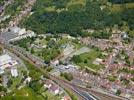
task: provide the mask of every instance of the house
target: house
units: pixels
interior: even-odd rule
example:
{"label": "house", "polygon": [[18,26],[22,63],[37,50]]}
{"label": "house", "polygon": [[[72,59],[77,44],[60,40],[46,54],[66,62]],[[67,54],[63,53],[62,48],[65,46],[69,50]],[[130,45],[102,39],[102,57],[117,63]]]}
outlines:
{"label": "house", "polygon": [[24,28],[22,29],[18,32],[18,35],[22,35],[26,33],[26,30]]}
{"label": "house", "polygon": [[54,84],[52,84],[52,86],[48,89],[56,95],[59,94],[60,91],[59,86],[58,86]]}
{"label": "house", "polygon": [[59,64],[59,60],[58,60],[51,61],[51,64],[55,66]]}
{"label": "house", "polygon": [[45,85],[44,83],[44,87],[48,88],[50,92],[54,93],[55,95],[59,94],[60,90],[59,86],[55,84],[55,83],[50,80],[46,80]]}
{"label": "house", "polygon": [[13,77],[17,77],[18,76],[18,72],[16,68],[12,68],[11,71],[12,78]]}
{"label": "house", "polygon": [[64,98],[63,96],[61,100],[70,100],[72,99],[68,96],[64,96]]}
{"label": "house", "polygon": [[48,88],[48,89],[52,86],[52,82],[49,80],[47,80],[44,85],[44,87]]}
{"label": "house", "polygon": [[22,29],[16,26],[15,26],[9,29],[11,33],[12,32],[15,33],[20,33],[18,32]]}
{"label": "house", "polygon": [[32,78],[28,76],[25,80],[24,82],[25,84],[31,82],[31,80]]}
{"label": "house", "polygon": [[96,65],[100,65],[101,64],[103,60],[99,58],[96,58],[94,62],[92,63]]}
{"label": "house", "polygon": [[123,39],[125,39],[129,38],[127,33],[123,31],[122,33],[121,31],[121,35]]}

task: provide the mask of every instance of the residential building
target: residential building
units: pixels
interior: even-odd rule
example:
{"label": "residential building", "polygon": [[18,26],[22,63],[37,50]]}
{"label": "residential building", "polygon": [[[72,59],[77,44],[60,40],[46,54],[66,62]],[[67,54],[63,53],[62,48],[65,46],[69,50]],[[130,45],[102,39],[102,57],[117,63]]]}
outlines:
{"label": "residential building", "polygon": [[12,78],[13,77],[17,77],[18,76],[18,72],[16,68],[12,68],[11,71]]}

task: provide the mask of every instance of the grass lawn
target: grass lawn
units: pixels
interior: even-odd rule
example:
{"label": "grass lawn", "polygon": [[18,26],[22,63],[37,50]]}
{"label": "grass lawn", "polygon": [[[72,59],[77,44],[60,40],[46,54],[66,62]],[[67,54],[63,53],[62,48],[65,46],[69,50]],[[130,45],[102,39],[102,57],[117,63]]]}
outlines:
{"label": "grass lawn", "polygon": [[109,75],[107,76],[108,80],[113,82],[118,79],[117,78],[116,76],[115,76]]}
{"label": "grass lawn", "polygon": [[47,39],[42,38],[44,39],[41,39],[37,38],[34,42],[34,44],[38,44],[45,45],[49,42],[45,40]]}
{"label": "grass lawn", "polygon": [[46,6],[45,11],[50,12],[57,10],[55,8],[55,6],[49,6],[51,7],[47,7]]}
{"label": "grass lawn", "polygon": [[17,78],[11,78],[13,82],[13,83],[9,89],[12,90],[16,89],[16,85],[17,85],[21,82],[22,76],[18,76]]}
{"label": "grass lawn", "polygon": [[14,96],[10,95],[11,96],[6,96],[0,99],[3,100],[43,100],[43,97],[42,96],[35,93],[32,89],[28,87],[25,87],[19,90],[16,90]]}
{"label": "grass lawn", "polygon": [[58,43],[59,45],[63,45],[68,43],[74,45],[76,49],[78,49],[82,47],[83,45],[77,42],[79,41],[71,39],[63,38],[59,40]]}
{"label": "grass lawn", "polygon": [[[81,67],[83,67],[88,69],[92,71],[96,71],[95,72],[100,70],[100,69],[104,67],[101,65],[94,65],[93,62],[96,58],[99,58],[99,55],[102,53],[99,51],[95,51],[97,50],[92,49],[90,52],[79,55],[79,56],[82,61],[78,63],[75,63]],[[85,62],[85,60],[86,60],[86,61]]]}
{"label": "grass lawn", "polygon": [[43,96],[48,98],[48,100],[61,100],[61,97],[59,95],[55,95],[48,91],[42,93]]}
{"label": "grass lawn", "polygon": [[113,4],[111,8],[110,6],[110,10],[113,12],[121,12],[122,11],[124,7],[129,8],[134,8],[134,3],[125,3],[127,4],[122,5],[124,4]]}
{"label": "grass lawn", "polygon": [[86,4],[86,0],[72,0],[67,4],[67,8],[68,7],[72,5],[80,4],[85,5]]}

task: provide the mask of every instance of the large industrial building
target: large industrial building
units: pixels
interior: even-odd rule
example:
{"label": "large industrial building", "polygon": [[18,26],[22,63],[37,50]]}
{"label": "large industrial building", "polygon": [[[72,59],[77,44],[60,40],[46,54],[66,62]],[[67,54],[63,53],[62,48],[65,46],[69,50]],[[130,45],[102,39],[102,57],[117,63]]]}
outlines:
{"label": "large industrial building", "polygon": [[36,35],[33,31],[29,30],[26,31],[24,28],[22,29],[16,26],[15,26],[11,28],[6,32],[1,33],[1,34],[0,38],[4,41],[8,42],[12,42],[23,39],[24,38],[31,37],[35,37]]}
{"label": "large industrial building", "polygon": [[10,56],[7,54],[3,54],[5,55],[0,56],[0,74],[4,73],[4,69],[9,68],[18,64],[16,60],[15,60]]}

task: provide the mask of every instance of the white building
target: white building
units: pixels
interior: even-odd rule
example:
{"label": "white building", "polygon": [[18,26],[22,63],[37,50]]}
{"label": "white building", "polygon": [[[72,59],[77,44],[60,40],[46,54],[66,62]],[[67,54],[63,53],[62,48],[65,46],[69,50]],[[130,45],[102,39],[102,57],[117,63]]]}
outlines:
{"label": "white building", "polygon": [[11,57],[9,55],[5,54],[5,55],[0,56],[0,66],[1,66],[7,63],[11,62]]}
{"label": "white building", "polygon": [[18,32],[22,29],[16,26],[11,28],[10,27],[10,31],[14,33],[20,33]]}
{"label": "white building", "polygon": [[54,83],[50,80],[47,80],[44,85],[44,87],[48,88],[50,92],[54,93],[55,95],[59,94],[60,90],[59,86]]}
{"label": "white building", "polygon": [[59,60],[54,60],[56,61],[51,61],[51,64],[55,66],[59,64]]}
{"label": "white building", "polygon": [[100,65],[101,64],[103,60],[99,58],[96,58],[94,62],[92,63],[96,65]]}
{"label": "white building", "polygon": [[17,77],[18,76],[18,72],[17,69],[13,68],[12,70],[11,68],[11,73],[12,77]]}
{"label": "white building", "polygon": [[22,35],[26,33],[26,30],[24,28],[20,30],[18,34],[18,35]]}
{"label": "white building", "polygon": [[35,37],[37,35],[32,31],[31,30],[25,31],[25,29],[21,29],[23,30],[19,31],[18,36],[16,36],[16,37],[9,40],[9,43],[11,41],[15,41],[23,39],[28,37],[32,38],[30,37]]}
{"label": "white building", "polygon": [[12,59],[13,58],[6,54],[1,56],[0,57],[0,71],[3,72],[5,68],[10,68],[8,67],[14,66],[18,64],[16,60]]}

